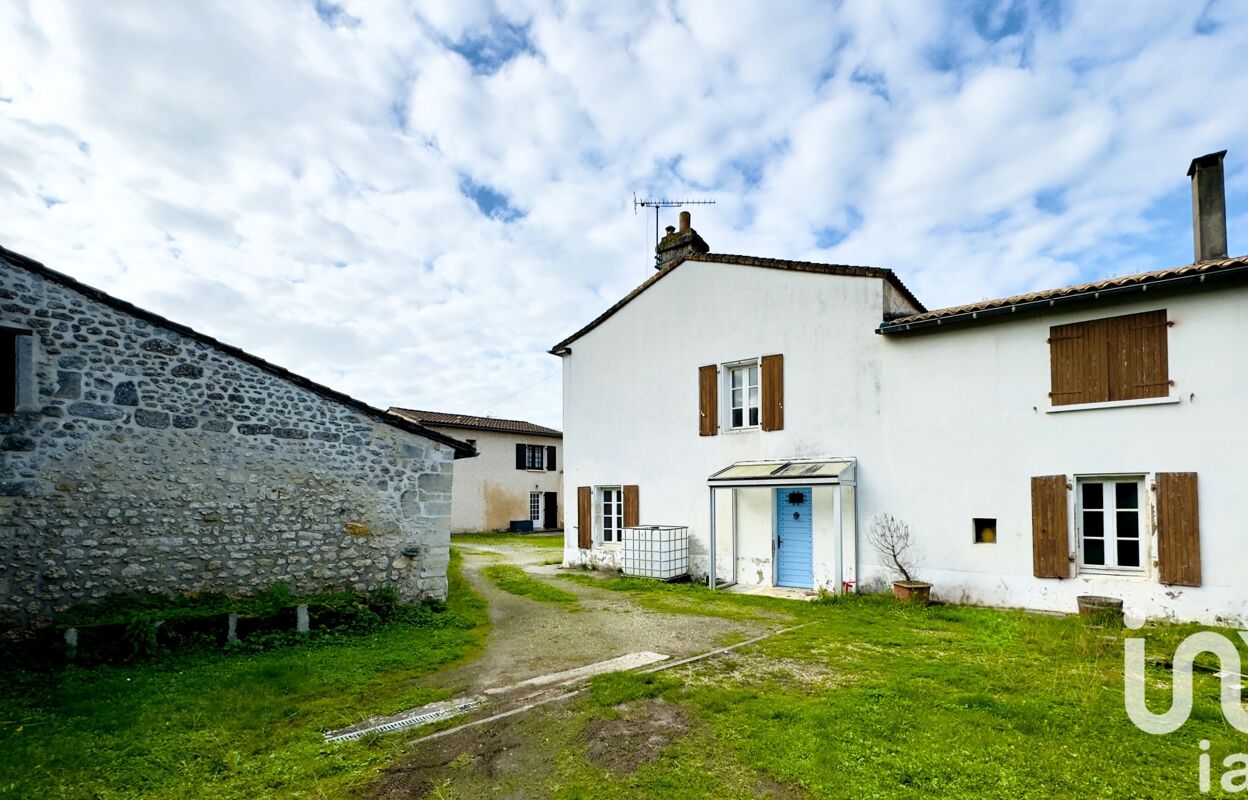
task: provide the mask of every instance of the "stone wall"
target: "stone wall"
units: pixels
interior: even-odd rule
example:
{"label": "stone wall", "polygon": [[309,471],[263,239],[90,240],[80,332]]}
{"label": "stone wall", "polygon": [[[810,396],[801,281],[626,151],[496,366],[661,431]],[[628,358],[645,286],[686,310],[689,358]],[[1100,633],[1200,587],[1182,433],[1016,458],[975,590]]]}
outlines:
{"label": "stone wall", "polygon": [[254,592],[283,579],[298,593],[394,585],[405,598],[446,597],[453,447],[381,421],[376,415],[230,353],[202,339],[121,310],[99,298],[0,260],[0,327],[28,330],[29,362],[19,376],[19,411],[0,415],[0,618],[8,628],[42,620],[69,605],[136,590]]}

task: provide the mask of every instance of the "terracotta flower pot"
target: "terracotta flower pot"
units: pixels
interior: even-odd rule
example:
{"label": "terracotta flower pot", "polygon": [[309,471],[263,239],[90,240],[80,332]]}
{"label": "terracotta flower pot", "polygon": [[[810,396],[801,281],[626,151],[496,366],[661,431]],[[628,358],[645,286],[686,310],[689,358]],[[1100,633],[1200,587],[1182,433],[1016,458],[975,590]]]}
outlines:
{"label": "terracotta flower pot", "polygon": [[920,581],[894,581],[893,588],[895,597],[899,600],[923,604],[929,604],[932,584]]}

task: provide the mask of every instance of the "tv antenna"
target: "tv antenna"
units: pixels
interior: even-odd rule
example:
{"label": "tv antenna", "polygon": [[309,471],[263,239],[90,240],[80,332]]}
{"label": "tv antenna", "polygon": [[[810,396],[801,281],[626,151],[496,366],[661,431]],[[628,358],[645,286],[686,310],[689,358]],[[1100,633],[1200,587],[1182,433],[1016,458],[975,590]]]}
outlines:
{"label": "tv antenna", "polygon": [[717,202],[713,199],[677,199],[655,198],[639,198],[634,192],[633,203],[635,215],[638,208],[653,208],[655,216],[655,242],[656,248],[660,240],[659,231],[659,216],[661,208],[676,208],[691,205],[713,205]]}

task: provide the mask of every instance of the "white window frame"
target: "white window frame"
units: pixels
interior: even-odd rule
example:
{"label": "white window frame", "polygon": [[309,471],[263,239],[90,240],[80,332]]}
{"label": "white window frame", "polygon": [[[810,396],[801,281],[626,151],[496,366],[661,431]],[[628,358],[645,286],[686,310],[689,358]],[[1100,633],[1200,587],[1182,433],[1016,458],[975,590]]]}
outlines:
{"label": "white window frame", "polygon": [[[623,518],[623,486],[599,486],[596,490],[595,525],[597,535],[596,539],[601,545],[612,547],[619,546],[622,542]],[[611,527],[607,527],[608,511],[610,512]],[[607,537],[608,531],[613,534],[612,538]]]}
{"label": "white window frame", "polygon": [[[762,394],[761,373],[761,358],[754,358],[745,360],[725,363],[722,368],[724,377],[724,411],[723,418],[727,424],[723,428],[728,431],[746,431],[759,429],[761,425]],[[735,406],[733,379],[735,374],[744,373],[741,390],[741,406]],[[733,411],[738,408],[742,411],[742,425],[734,425]],[[750,388],[756,390],[756,405],[749,402]],[[749,375],[752,369],[756,383],[750,384]],[[750,411],[755,412],[755,421],[750,423]]]}
{"label": "white window frame", "polygon": [[541,445],[525,444],[526,451],[525,466],[526,470],[531,471],[545,471],[545,446]]}
{"label": "white window frame", "polygon": [[538,523],[542,520],[542,492],[530,492],[529,497],[529,517],[531,522],[535,523],[534,528],[539,527]]}
{"label": "white window frame", "polygon": [[[1149,489],[1150,482],[1148,474],[1135,474],[1075,475],[1074,528],[1078,572],[1082,574],[1147,577],[1152,567],[1152,518]],[[1137,507],[1123,510],[1136,512],[1138,522],[1139,566],[1118,566],[1117,495],[1116,484],[1133,482],[1137,487]],[[1086,564],[1085,555],[1084,484],[1097,483],[1102,485],[1102,508],[1087,510],[1101,513],[1105,564]]]}

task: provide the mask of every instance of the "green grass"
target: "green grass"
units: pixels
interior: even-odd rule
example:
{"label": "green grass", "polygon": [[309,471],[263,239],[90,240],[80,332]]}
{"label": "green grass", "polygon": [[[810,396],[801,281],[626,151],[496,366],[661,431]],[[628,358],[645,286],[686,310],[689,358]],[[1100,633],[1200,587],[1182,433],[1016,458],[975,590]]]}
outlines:
{"label": "green grass", "polygon": [[396,737],[326,746],[320,732],[442,698],[444,693],[421,687],[420,678],[478,652],[489,624],[484,602],[461,577],[459,554],[452,552],[448,612],[442,623],[430,626],[391,624],[370,635],[327,639],[258,654],[190,653],[140,665],[66,668],[56,672],[26,672],[5,667],[0,683],[0,798],[111,798],[134,797],[188,798],[345,797],[400,754]]}
{"label": "green grass", "polygon": [[515,545],[540,548],[562,549],[564,541],[563,533],[544,533],[522,534],[486,532],[452,534],[450,542],[454,545],[462,544],[479,545]]}
{"label": "green grass", "polygon": [[575,604],[578,600],[576,595],[546,582],[531,577],[522,568],[511,565],[492,565],[481,569],[482,575],[499,588],[507,592],[542,602],[553,603]]}
{"label": "green grass", "polygon": [[[1188,724],[1169,736],[1152,736],[1135,729],[1123,708],[1123,638],[1145,634],[1150,656],[1163,661],[1196,626],[1151,626],[1143,633],[1087,627],[1076,618],[956,606],[919,607],[873,596],[804,603],[718,594],[694,586],[584,578],[587,584],[621,592],[646,605],[697,612],[699,603],[740,605],[740,613],[775,613],[780,602],[792,621],[812,624],[721,656],[651,675],[617,674],[595,677],[589,694],[564,710],[542,709],[523,724],[551,747],[550,767],[507,785],[516,795],[564,798],[668,798],[778,796],[833,798],[1113,798],[1198,796],[1198,742],[1210,740],[1216,797],[1221,760],[1231,753],[1248,752],[1248,737],[1225,724],[1218,703],[1219,682],[1202,669],[1195,674],[1195,708]],[[653,702],[680,707],[690,723],[653,758],[623,773],[595,759],[594,732],[652,711]],[[464,768],[440,785],[442,797],[473,797],[499,780]],[[1150,666],[1149,707],[1161,711],[1169,705],[1169,671]],[[621,736],[615,746],[632,746]]]}

